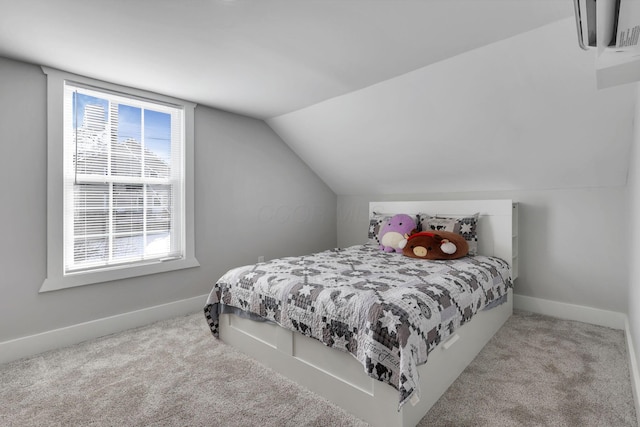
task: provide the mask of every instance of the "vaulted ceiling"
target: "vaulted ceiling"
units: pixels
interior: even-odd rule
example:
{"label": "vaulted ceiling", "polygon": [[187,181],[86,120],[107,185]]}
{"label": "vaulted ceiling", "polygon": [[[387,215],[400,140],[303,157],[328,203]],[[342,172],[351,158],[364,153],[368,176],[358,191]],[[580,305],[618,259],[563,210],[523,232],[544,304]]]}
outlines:
{"label": "vaulted ceiling", "polygon": [[628,165],[627,156],[632,139],[636,91],[629,85],[597,91],[594,68],[595,53],[578,49],[572,0],[20,0],[0,0],[0,55],[125,85],[153,91],[264,120],[338,194],[396,193],[584,187],[625,185]]}

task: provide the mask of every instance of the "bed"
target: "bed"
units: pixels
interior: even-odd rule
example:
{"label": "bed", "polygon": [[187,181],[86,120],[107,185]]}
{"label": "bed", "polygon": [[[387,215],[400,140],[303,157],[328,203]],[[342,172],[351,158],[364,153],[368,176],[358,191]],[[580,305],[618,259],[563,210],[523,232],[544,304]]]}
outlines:
{"label": "bed", "polygon": [[[372,202],[369,207],[370,230],[368,243],[299,257],[290,257],[231,269],[216,282],[205,305],[205,316],[214,335],[309,389],[321,395],[374,426],[415,426],[512,313],[512,285],[517,275],[517,205],[510,200],[474,201]],[[475,255],[447,261],[426,261],[380,251],[375,243],[375,224],[396,213],[410,214],[425,226],[424,218],[443,218],[457,223],[474,216],[473,251]]]}

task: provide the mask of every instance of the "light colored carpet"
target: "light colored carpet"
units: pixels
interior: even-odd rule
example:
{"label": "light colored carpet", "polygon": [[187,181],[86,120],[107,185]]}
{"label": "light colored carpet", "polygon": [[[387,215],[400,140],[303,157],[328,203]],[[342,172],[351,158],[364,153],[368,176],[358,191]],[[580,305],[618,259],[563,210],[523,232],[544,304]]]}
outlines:
{"label": "light colored carpet", "polygon": [[457,426],[560,426],[581,427],[598,426],[607,427],[638,426],[633,399],[625,338],[623,331],[523,312],[516,311],[435,405],[419,426]]}
{"label": "light colored carpet", "polygon": [[[363,422],[213,338],[209,332],[202,312],[165,321],[0,366],[0,426],[355,426],[367,426]],[[637,426],[634,409],[623,332],[525,313],[517,311],[421,422],[423,426]]]}

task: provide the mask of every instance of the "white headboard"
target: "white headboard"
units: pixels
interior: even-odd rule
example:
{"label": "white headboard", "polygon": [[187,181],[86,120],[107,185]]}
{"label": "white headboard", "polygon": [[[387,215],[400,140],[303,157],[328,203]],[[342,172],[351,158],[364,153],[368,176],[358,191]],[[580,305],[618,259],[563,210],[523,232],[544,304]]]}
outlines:
{"label": "white headboard", "polygon": [[444,201],[391,201],[369,202],[369,216],[373,213],[394,214],[402,213],[409,214],[427,213],[434,216],[461,217],[479,213],[478,230],[478,251],[479,255],[495,256],[501,258],[510,263],[511,267],[511,276],[514,281],[518,275],[518,204],[509,199],[503,200],[466,200]]}

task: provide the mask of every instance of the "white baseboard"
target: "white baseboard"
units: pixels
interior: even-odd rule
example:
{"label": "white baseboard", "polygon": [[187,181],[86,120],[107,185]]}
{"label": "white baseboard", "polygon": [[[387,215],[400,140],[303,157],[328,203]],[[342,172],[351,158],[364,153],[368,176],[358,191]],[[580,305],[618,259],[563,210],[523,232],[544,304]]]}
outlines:
{"label": "white baseboard", "polygon": [[621,330],[625,329],[626,314],[622,313],[554,301],[514,294],[514,309],[522,310],[550,316],[568,320],[572,320]]}
{"label": "white baseboard", "polygon": [[625,316],[625,333],[627,345],[629,360],[630,375],[634,402],[637,416],[638,426],[640,427],[640,377],[635,350],[633,337],[631,333],[629,321],[627,316]]}
{"label": "white baseboard", "polygon": [[12,340],[0,342],[0,364],[27,357],[51,350],[75,344],[84,341],[142,326],[158,321],[196,312],[203,309],[208,295],[204,295],[134,311],[94,320]]}
{"label": "white baseboard", "polygon": [[[583,322],[611,328],[615,329],[624,330],[629,360],[630,376],[636,413],[640,415],[640,374],[632,335],[627,314],[622,313],[598,309],[520,295],[514,294],[514,309],[527,311],[559,318]],[[640,427],[640,416],[638,418],[638,426]]]}

